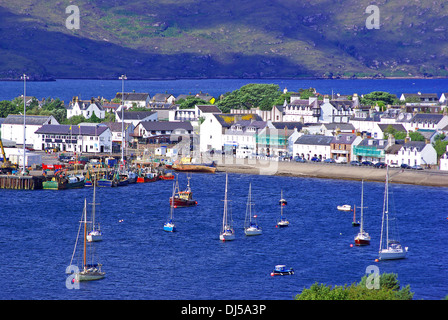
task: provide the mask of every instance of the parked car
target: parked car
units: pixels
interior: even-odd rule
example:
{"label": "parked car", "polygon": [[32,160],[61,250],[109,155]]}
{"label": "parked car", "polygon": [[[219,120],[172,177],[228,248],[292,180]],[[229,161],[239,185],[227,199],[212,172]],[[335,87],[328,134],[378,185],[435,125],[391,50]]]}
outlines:
{"label": "parked car", "polygon": [[351,161],[350,160],[350,165],[357,166],[361,166],[361,163],[359,161],[355,160]]}
{"label": "parked car", "polygon": [[412,167],[407,164],[403,163],[403,165],[402,163],[400,167],[404,169],[412,169],[410,168]]}
{"label": "parked car", "polygon": [[423,170],[423,168],[419,165],[415,165],[411,167],[411,169],[416,170]]}
{"label": "parked car", "polygon": [[386,168],[387,166],[387,164],[383,162],[378,162],[373,165],[375,168]]}
{"label": "parked car", "polygon": [[312,156],[311,161],[316,162],[321,162],[321,159],[317,157],[313,157]]}
{"label": "parked car", "polygon": [[61,155],[59,156],[59,160],[60,162],[64,162],[68,163],[70,161],[71,157],[72,156],[65,155]]}
{"label": "parked car", "polygon": [[397,163],[395,163],[391,162],[389,165],[390,168],[398,168],[401,166]]}
{"label": "parked car", "polygon": [[306,161],[306,160],[300,157],[297,156],[293,159],[297,162],[305,163]]}
{"label": "parked car", "polygon": [[337,163],[347,163],[347,158],[345,157],[339,157],[334,161]]}
{"label": "parked car", "polygon": [[361,164],[365,166],[373,166],[373,162],[369,161],[363,161]]}
{"label": "parked car", "polygon": [[327,159],[326,159],[322,162],[329,163],[335,163],[335,160],[333,158],[329,158]]}

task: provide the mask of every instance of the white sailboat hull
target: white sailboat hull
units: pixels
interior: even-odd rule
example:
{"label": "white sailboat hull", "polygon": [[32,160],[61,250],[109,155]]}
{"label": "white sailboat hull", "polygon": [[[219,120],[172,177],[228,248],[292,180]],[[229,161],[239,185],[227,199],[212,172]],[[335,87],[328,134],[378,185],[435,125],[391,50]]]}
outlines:
{"label": "white sailboat hull", "polygon": [[219,237],[220,240],[223,241],[230,241],[235,239],[235,234],[233,232],[227,231],[226,232],[222,232]]}
{"label": "white sailboat hull", "polygon": [[105,277],[105,272],[95,271],[84,271],[77,273],[75,276],[75,280],[78,281],[90,281],[102,279]]}
{"label": "white sailboat hull", "polygon": [[262,230],[261,228],[253,227],[249,227],[245,229],[245,234],[248,236],[260,235],[262,234]]}
{"label": "white sailboat hull", "polygon": [[97,230],[91,232],[86,236],[87,240],[87,241],[92,242],[102,241],[102,233]]}
{"label": "white sailboat hull", "polygon": [[279,227],[285,227],[289,226],[289,221],[285,220],[282,220],[278,222],[277,225]]}
{"label": "white sailboat hull", "polygon": [[387,249],[382,249],[379,253],[379,259],[382,260],[392,260],[401,259],[405,258],[408,250],[408,247],[405,247],[404,251],[402,248],[398,249],[389,248]]}

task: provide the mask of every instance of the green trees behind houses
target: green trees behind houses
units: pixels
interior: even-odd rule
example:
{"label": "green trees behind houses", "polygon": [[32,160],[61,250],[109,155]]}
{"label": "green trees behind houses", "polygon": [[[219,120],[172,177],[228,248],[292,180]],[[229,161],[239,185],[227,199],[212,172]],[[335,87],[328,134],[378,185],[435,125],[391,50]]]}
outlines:
{"label": "green trees behind houses", "polygon": [[282,94],[279,90],[279,86],[272,84],[250,84],[243,86],[239,89],[226,93],[223,98],[217,102],[218,107],[224,112],[226,113],[230,112],[230,109],[247,109],[259,107],[262,110],[271,110],[274,104]]}
{"label": "green trees behind houses", "polygon": [[379,288],[377,289],[369,287],[367,284],[370,280],[367,276],[364,276],[359,283],[354,283],[350,285],[338,286],[334,286],[334,287],[323,284],[314,283],[309,289],[305,288],[303,290],[300,294],[296,295],[295,300],[412,300],[414,293],[410,291],[410,285],[400,289],[400,283],[397,278],[397,274],[392,274],[384,273],[379,276]]}

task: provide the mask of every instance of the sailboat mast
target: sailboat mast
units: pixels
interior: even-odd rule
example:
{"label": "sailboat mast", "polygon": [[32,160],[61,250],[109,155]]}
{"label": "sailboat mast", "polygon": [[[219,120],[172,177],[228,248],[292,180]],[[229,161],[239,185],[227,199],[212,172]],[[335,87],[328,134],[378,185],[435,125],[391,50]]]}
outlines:
{"label": "sailboat mast", "polygon": [[384,230],[384,222],[385,214],[387,214],[388,206],[388,170],[387,168],[385,187],[384,196],[383,209],[382,218],[381,233],[380,242],[380,246],[379,250],[381,251],[382,250],[382,246]]}
{"label": "sailboat mast", "polygon": [[86,224],[87,226],[87,218],[86,220],[87,213],[86,204],[86,200],[85,198],[84,211],[84,240],[83,257],[83,266],[85,270],[87,263],[86,257],[86,253],[87,247],[86,249],[87,235],[87,229]]}
{"label": "sailboat mast", "polygon": [[360,231],[361,233],[363,230],[363,179],[362,181],[362,185],[361,200],[361,216]]}
{"label": "sailboat mast", "polygon": [[387,167],[387,171],[386,188],[386,247],[390,246],[389,245],[389,218],[388,220],[389,214],[388,208],[389,198],[388,186],[389,174],[388,169]]}
{"label": "sailboat mast", "polygon": [[95,175],[93,175],[93,186],[94,188],[92,208],[92,231],[96,230],[95,229],[95,214],[96,196],[96,188]]}
{"label": "sailboat mast", "polygon": [[172,198],[170,209],[170,219],[173,219],[174,205],[174,198],[175,194],[176,186],[178,182],[177,181],[177,176],[176,178],[176,182],[174,183],[173,184],[172,196],[171,200]]}
{"label": "sailboat mast", "polygon": [[[281,217],[283,217],[283,201],[281,204]],[[283,200],[283,194],[281,189],[281,200]]]}
{"label": "sailboat mast", "polygon": [[223,226],[222,230],[225,231],[225,229],[227,222],[227,194],[228,180],[228,176],[226,172],[226,176],[225,193],[224,205],[223,222]]}

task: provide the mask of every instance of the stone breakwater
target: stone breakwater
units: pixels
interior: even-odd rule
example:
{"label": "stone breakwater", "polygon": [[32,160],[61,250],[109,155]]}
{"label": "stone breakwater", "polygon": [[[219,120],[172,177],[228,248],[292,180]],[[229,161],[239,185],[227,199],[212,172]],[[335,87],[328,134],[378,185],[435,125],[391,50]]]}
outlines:
{"label": "stone breakwater", "polygon": [[[222,159],[217,161],[217,171],[238,173],[268,175],[321,178],[331,179],[358,180],[385,182],[386,174],[386,169],[380,169],[371,167],[359,166],[354,166],[343,164],[303,163],[276,161],[237,159]],[[404,170],[400,168],[389,168],[390,183],[407,184],[427,186],[448,187],[448,172],[436,170]]]}

